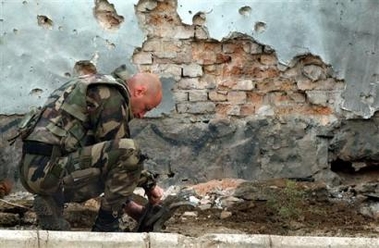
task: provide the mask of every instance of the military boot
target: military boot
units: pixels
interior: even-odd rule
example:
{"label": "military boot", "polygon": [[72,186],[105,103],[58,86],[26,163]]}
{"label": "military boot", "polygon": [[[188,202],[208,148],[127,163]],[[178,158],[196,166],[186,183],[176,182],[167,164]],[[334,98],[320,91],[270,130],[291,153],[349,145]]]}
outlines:
{"label": "military boot", "polygon": [[118,232],[120,231],[119,222],[119,216],[117,215],[115,216],[112,211],[107,211],[103,210],[100,208],[98,215],[92,228],[92,231],[97,232]]}
{"label": "military boot", "polygon": [[70,230],[70,225],[63,217],[63,203],[60,203],[52,196],[37,195],[35,196],[33,208],[37,216],[38,225],[39,225],[41,229],[46,230]]}

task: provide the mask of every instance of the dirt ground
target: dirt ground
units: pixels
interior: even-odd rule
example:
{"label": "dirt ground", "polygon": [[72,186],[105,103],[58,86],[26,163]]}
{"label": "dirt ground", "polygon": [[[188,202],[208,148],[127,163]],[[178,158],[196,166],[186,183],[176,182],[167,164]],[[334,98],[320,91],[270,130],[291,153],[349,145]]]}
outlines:
{"label": "dirt ground", "polygon": [[[199,203],[196,208],[180,207],[166,223],[163,232],[174,232],[189,236],[196,237],[209,233],[227,233],[322,236],[373,237],[379,237],[379,220],[361,214],[360,208],[365,199],[357,197],[353,197],[341,199],[331,198],[326,186],[320,183],[308,182],[301,182],[286,180],[273,180],[262,182],[247,182],[231,179],[233,180],[216,180],[190,187]],[[7,229],[36,229],[36,222],[32,207],[32,197],[26,200],[19,196],[8,197],[0,200],[0,207],[2,215],[0,225]],[[90,230],[98,208],[98,201],[89,201],[82,204],[68,204],[65,210],[65,216],[71,224],[74,230]],[[137,224],[128,218],[124,223],[130,230]],[[16,220],[9,217],[10,214],[17,214],[20,218]],[[5,222],[6,217],[14,221]]]}
{"label": "dirt ground", "polygon": [[[272,180],[263,183],[259,183],[261,189],[269,189],[258,192],[259,197],[255,192],[252,198],[235,204],[226,210],[213,208],[202,211],[196,211],[197,216],[186,216],[186,209],[179,209],[174,216],[167,223],[167,232],[175,232],[190,236],[200,236],[206,233],[233,233],[287,235],[320,236],[379,237],[379,221],[373,218],[360,214],[361,201],[333,200],[328,197],[328,193],[324,185],[310,182],[296,182],[280,180]],[[242,192],[252,192],[247,184]]]}

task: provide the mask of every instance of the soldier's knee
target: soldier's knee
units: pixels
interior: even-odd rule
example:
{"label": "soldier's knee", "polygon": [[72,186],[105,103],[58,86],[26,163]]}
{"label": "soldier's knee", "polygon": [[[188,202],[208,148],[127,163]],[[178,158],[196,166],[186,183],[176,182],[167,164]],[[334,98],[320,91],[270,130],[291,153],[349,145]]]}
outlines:
{"label": "soldier's knee", "polygon": [[139,165],[141,161],[141,158],[139,150],[132,150],[134,151],[129,151],[124,154],[125,155],[121,157],[123,164],[128,165]]}
{"label": "soldier's knee", "polygon": [[58,191],[60,183],[60,180],[52,175],[47,174],[45,177],[35,181],[29,179],[25,184],[27,184],[23,186],[30,192],[36,194],[49,195],[53,194]]}
{"label": "soldier's knee", "polygon": [[54,177],[53,179],[50,175],[45,175],[44,177],[34,178],[32,172],[29,172],[29,174],[20,176],[20,180],[24,188],[29,192],[34,194],[38,194],[49,195],[55,192],[59,187],[59,179]]}

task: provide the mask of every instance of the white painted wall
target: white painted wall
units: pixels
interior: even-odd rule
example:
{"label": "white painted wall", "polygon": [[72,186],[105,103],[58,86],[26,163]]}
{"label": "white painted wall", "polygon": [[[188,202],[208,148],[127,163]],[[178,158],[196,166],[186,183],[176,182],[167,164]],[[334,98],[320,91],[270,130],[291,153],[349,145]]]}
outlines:
{"label": "white painted wall", "polygon": [[[262,44],[271,46],[275,50],[282,64],[289,64],[295,56],[310,53],[321,57],[323,61],[332,65],[338,78],[345,79],[347,87],[344,95],[345,101],[342,107],[366,118],[370,118],[379,107],[379,38],[379,1],[374,0],[216,0],[178,0],[178,12],[184,24],[192,24],[192,17],[200,11],[206,14],[206,26],[212,38],[220,40],[234,32],[244,33],[252,37]],[[92,9],[94,5],[94,0],[32,0],[28,1],[16,0],[2,0],[0,7],[1,30],[0,43],[1,65],[0,114],[21,114],[26,112],[30,106],[41,105],[49,93],[65,79],[65,73],[71,73],[75,62],[79,60],[92,60],[97,66],[100,72],[108,73],[120,64],[126,63],[134,70],[130,60],[134,49],[142,45],[144,34],[138,25],[134,9],[137,0],[112,0],[119,15],[124,16],[125,20],[118,31],[104,31],[93,16]],[[37,15],[46,15],[54,21],[53,29],[45,29],[37,24]],[[252,10],[244,15],[239,13],[239,8],[249,6]],[[254,29],[256,22],[264,23],[265,27],[259,30]]]}
{"label": "white painted wall", "polygon": [[[136,47],[141,46],[145,36],[138,25],[134,9],[137,0],[123,0],[113,1],[118,14],[125,18],[118,31],[105,31],[97,22],[92,11],[95,5],[93,0],[61,0],[57,1],[47,0],[3,0],[0,5],[1,33],[0,43],[1,65],[0,110],[0,114],[21,114],[27,112],[30,106],[39,106],[43,104],[50,92],[66,80],[65,72],[71,74],[76,61],[83,60],[90,60],[94,62],[100,72],[108,73],[121,64],[128,64],[132,71],[134,68],[130,62],[132,53]],[[37,25],[37,15],[45,15],[53,21],[53,25],[50,30]]]}

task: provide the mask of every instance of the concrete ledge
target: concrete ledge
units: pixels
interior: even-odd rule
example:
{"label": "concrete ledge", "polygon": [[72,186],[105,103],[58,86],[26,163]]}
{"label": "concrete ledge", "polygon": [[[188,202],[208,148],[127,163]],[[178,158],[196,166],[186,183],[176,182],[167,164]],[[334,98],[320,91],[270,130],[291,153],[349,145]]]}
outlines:
{"label": "concrete ledge", "polygon": [[348,248],[366,248],[371,247],[369,248],[379,247],[379,238],[358,238],[336,237],[316,237],[292,236],[286,237],[288,236],[271,236],[272,244],[275,244],[270,247],[293,248],[300,248],[304,247],[315,248],[329,247]]}
{"label": "concrete ledge", "polygon": [[0,248],[43,248],[52,247],[56,248],[81,247],[97,247],[118,248],[124,247],[147,248],[160,248],[164,247],[175,248],[184,248],[188,247],[205,248],[245,248],[249,247],[260,248],[322,248],[326,247],[339,248],[373,248],[379,247],[379,238],[359,238],[337,237],[318,237],[296,236],[256,235],[234,234],[207,234],[197,238],[184,236],[179,234],[169,233],[102,233],[80,232],[64,232],[52,231],[30,230],[20,231],[22,230],[0,230]]}
{"label": "concrete ledge", "polygon": [[72,247],[79,248],[83,247],[100,248],[108,247],[113,248],[123,247],[144,248],[148,247],[149,239],[147,233],[103,233],[81,232],[62,232],[58,231],[28,230],[22,231],[0,230],[0,248],[52,248],[50,247],[58,248],[68,248]]}

